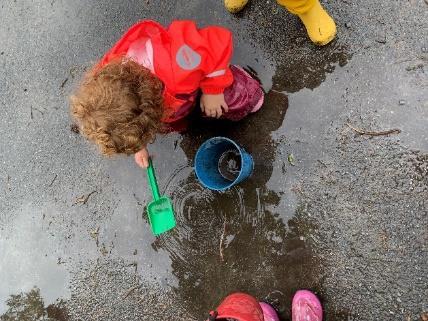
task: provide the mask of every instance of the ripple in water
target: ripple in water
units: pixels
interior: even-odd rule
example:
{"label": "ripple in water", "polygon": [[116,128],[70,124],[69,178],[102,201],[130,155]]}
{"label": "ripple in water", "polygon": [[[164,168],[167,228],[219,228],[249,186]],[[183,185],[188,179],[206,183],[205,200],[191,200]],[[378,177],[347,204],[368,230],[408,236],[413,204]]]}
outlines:
{"label": "ripple in water", "polygon": [[[184,166],[179,168],[172,174],[167,183],[165,190],[165,195],[169,195],[173,204],[177,225],[173,230],[158,237],[154,245],[155,249],[161,248],[169,252],[173,260],[178,259],[190,265],[193,264],[189,261],[189,254],[194,255],[207,255],[213,247],[218,247],[218,241],[221,234],[224,221],[229,213],[236,213],[245,212],[242,196],[239,190],[235,188],[226,193],[220,193],[204,188],[198,181],[193,171],[193,167]],[[236,200],[231,203],[230,199]],[[198,244],[197,248],[194,244]]]}

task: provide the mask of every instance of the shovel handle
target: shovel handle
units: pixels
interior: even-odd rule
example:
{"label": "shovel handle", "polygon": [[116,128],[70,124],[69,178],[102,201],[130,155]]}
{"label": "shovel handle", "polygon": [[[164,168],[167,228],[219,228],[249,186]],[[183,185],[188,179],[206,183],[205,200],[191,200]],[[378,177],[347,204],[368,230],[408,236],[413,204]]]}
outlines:
{"label": "shovel handle", "polygon": [[153,196],[154,200],[157,201],[160,197],[158,186],[156,178],[154,169],[151,158],[149,160],[149,165],[147,169],[147,174],[150,186]]}

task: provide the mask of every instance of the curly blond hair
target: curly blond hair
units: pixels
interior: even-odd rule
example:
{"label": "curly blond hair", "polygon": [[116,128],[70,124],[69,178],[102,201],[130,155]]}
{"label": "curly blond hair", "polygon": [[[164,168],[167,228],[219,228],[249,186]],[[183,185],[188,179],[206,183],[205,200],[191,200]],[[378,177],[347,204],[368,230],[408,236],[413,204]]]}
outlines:
{"label": "curly blond hair", "polygon": [[119,57],[100,68],[96,67],[86,74],[81,85],[71,97],[71,114],[78,124],[81,132],[90,140],[96,143],[104,155],[123,154],[132,154],[138,151],[154,140],[156,133],[162,130],[163,102],[163,83],[147,69],[132,60]]}

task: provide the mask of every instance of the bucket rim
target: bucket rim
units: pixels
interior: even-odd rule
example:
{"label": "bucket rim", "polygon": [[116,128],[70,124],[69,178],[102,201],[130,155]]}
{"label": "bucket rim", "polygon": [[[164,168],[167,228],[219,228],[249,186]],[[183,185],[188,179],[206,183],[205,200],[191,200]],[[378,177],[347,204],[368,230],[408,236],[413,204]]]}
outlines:
{"label": "bucket rim", "polygon": [[235,185],[239,178],[239,174],[238,176],[235,180],[231,181],[228,185],[222,188],[217,188],[210,186],[209,186],[199,177],[201,177],[199,172],[198,174],[197,160],[204,147],[212,141],[215,140],[221,140],[226,141],[234,145],[234,146],[239,152],[239,154],[241,158],[242,161],[244,157],[243,152],[243,148],[230,138],[222,136],[216,136],[208,139],[199,147],[196,153],[195,158],[195,162],[194,166],[195,172],[199,182],[205,187],[211,190],[222,192],[227,190],[230,188]]}

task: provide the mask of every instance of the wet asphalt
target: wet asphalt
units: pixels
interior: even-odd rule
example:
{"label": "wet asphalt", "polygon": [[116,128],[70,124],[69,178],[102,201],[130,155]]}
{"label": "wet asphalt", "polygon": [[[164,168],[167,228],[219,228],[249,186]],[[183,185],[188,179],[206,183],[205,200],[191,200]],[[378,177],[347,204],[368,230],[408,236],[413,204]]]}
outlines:
{"label": "wet asphalt", "polygon": [[[283,320],[290,320],[290,301],[295,290],[306,287],[316,292],[323,302],[326,320],[419,320],[428,309],[428,79],[426,74],[428,55],[428,5],[424,0],[330,1],[324,3],[338,23],[338,38],[331,44],[320,49],[308,42],[300,21],[271,1],[254,1],[241,13],[233,17],[224,10],[221,1],[99,1],[1,1],[0,18],[0,189],[0,321],[61,320],[202,320],[229,292],[245,291],[276,306]],[[150,198],[145,173],[138,169],[131,158],[104,159],[78,134],[71,130],[67,98],[84,72],[131,25],[141,19],[155,19],[165,24],[174,19],[195,18],[201,25],[218,24],[232,28],[235,38],[234,61],[255,71],[267,94],[263,109],[239,123],[209,121],[195,115],[188,133],[161,135],[149,150],[154,156],[161,190],[173,199],[178,224],[175,230],[156,239],[151,233],[144,211]],[[192,165],[197,148],[205,139],[219,134],[234,139],[255,157],[255,173],[249,180],[223,194],[206,190],[196,181]],[[380,132],[397,128],[400,132],[381,136],[359,135],[357,131]]]}

